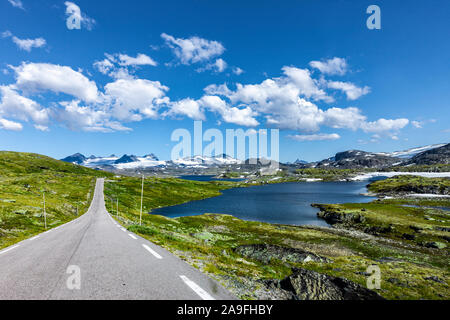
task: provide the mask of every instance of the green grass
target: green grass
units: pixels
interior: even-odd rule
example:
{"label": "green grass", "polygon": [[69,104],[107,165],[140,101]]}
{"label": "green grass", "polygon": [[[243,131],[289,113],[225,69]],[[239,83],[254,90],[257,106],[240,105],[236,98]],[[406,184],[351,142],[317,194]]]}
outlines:
{"label": "green grass", "polygon": [[[358,234],[352,234],[343,230],[277,225],[241,220],[228,215],[207,214],[173,219],[150,214],[143,214],[142,226],[138,225],[140,201],[140,179],[122,178],[108,181],[105,190],[107,196],[112,197],[118,196],[125,204],[117,219],[130,230],[169,250],[195,267],[215,278],[239,297],[245,299],[257,299],[263,289],[261,280],[270,279],[281,279],[291,274],[292,267],[301,267],[334,276],[343,277],[365,286],[366,278],[362,273],[371,264],[378,264],[382,271],[382,288],[379,293],[389,299],[450,299],[448,251],[433,249],[412,245],[402,239],[394,241],[389,236],[363,240]],[[144,205],[145,211],[165,205],[172,205],[198,199],[219,195],[221,190],[239,184],[185,181],[174,179],[158,179],[150,178],[146,180]],[[329,259],[331,263],[319,262],[298,263],[290,261],[283,261],[273,258],[267,263],[245,257],[235,252],[237,246],[250,244],[269,244],[306,250]],[[371,213],[375,212],[380,215],[380,224],[396,223],[400,225],[413,223],[424,224],[429,223],[421,209],[401,207],[401,204],[395,204],[395,211],[391,218],[389,213],[394,206],[393,202],[379,203],[368,204]],[[342,209],[361,212],[359,205],[343,205]],[[441,283],[425,279],[430,276],[436,276],[445,283]],[[406,213],[412,215],[403,220],[402,215]],[[379,260],[387,257],[394,261]],[[439,223],[431,221],[431,225]]]}
{"label": "green grass", "polygon": [[371,183],[368,187],[369,191],[376,193],[399,193],[403,192],[416,193],[425,193],[448,194],[450,193],[450,178],[430,178],[418,176],[405,176],[400,175],[384,180],[378,181]]}
{"label": "green grass", "polygon": [[113,176],[108,173],[93,170],[60,161],[37,154],[12,152],[0,152],[0,249],[8,246],[45,231],[43,212],[43,194],[45,190],[46,198],[47,228],[52,228],[67,222],[77,217],[77,206],[79,214],[83,214],[87,209],[92,198],[96,177]]}
{"label": "green grass", "polygon": [[297,169],[296,172],[297,175],[302,178],[306,178],[321,179],[325,181],[330,181],[343,180],[351,178],[359,174],[377,171],[374,169],[348,169],[326,168],[307,168],[305,169]]}

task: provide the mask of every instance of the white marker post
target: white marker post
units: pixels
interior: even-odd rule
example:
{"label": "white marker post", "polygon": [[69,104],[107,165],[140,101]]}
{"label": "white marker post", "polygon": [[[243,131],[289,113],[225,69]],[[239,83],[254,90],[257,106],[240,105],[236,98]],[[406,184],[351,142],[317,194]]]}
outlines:
{"label": "white marker post", "polygon": [[144,174],[142,177],[142,182],[141,197],[141,201],[140,216],[140,225],[142,225],[142,218],[143,202],[143,198],[144,182]]}
{"label": "white marker post", "polygon": [[43,196],[44,212],[44,221],[45,229],[47,229],[46,216],[46,206],[45,195],[45,191],[43,192]]}

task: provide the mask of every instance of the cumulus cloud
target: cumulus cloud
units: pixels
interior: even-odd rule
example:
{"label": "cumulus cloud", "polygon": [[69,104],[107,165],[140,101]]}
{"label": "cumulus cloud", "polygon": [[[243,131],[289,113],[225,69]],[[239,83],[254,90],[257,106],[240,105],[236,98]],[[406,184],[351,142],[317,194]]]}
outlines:
{"label": "cumulus cloud", "polygon": [[96,69],[103,74],[107,74],[114,68],[114,64],[108,59],[106,59],[99,61],[95,61],[94,64],[93,64]]}
{"label": "cumulus cloud", "polygon": [[322,134],[302,135],[289,135],[288,138],[298,141],[317,141],[332,140],[336,140],[340,139],[340,135],[338,134],[335,133],[331,134]]}
{"label": "cumulus cloud", "polygon": [[66,7],[67,25],[68,29],[81,29],[82,26],[86,28],[88,30],[92,30],[92,29],[96,22],[95,20],[89,17],[85,14],[81,12],[81,10],[79,6],[72,2],[67,1],[64,3]]}
{"label": "cumulus cloud", "polygon": [[165,95],[169,88],[161,84],[160,82],[141,79],[120,79],[114,82],[108,83],[105,87],[105,103],[112,105],[112,113],[117,120],[126,121],[140,121],[146,118],[152,118],[154,119],[158,117],[158,110],[163,104],[168,103],[168,99]]}
{"label": "cumulus cloud", "polygon": [[24,50],[30,52],[32,48],[40,48],[45,46],[46,45],[46,41],[45,39],[41,37],[33,39],[21,39],[15,36],[9,31],[6,31],[2,33],[2,37],[5,38],[11,37],[12,41],[22,50]]}
{"label": "cumulus cloud", "polygon": [[361,128],[362,129],[366,132],[378,132],[393,131],[397,131],[403,128],[409,124],[409,120],[404,118],[396,119],[383,119],[383,118],[376,121],[370,122],[366,122],[362,123]]}
{"label": "cumulus cloud", "polygon": [[216,41],[209,40],[198,37],[191,37],[186,39],[180,38],[176,38],[172,36],[162,32],[161,36],[165,41],[166,45],[170,47],[175,55],[182,64],[188,65],[201,62],[204,62],[221,55],[225,50],[224,46],[220,42]]}
{"label": "cumulus cloud", "polygon": [[38,103],[28,98],[22,96],[10,86],[0,86],[0,94],[1,98],[0,103],[0,116],[6,116],[13,119],[24,121],[32,121],[37,124],[42,126],[46,126],[49,121],[49,117],[48,110],[39,105]]}
{"label": "cumulus cloud", "polygon": [[[226,84],[206,86],[204,94],[197,99],[187,97],[172,102],[167,95],[169,88],[159,82],[136,78],[129,70],[138,65],[151,65],[151,60],[139,54],[135,57],[120,54],[106,55],[106,59],[93,63],[98,70],[116,79],[106,84],[103,91],[99,91],[95,82],[90,80],[80,72],[69,67],[43,63],[24,63],[16,67],[10,67],[15,73],[16,83],[6,86],[0,86],[1,101],[0,110],[0,119],[4,119],[31,122],[38,130],[48,130],[49,124],[55,121],[71,129],[98,132],[125,131],[132,130],[124,125],[130,122],[169,117],[177,118],[186,117],[197,120],[206,120],[207,113],[216,114],[220,122],[231,123],[248,127],[255,127],[264,121],[266,125],[284,130],[292,130],[303,134],[292,135],[292,139],[303,141],[328,140],[338,139],[337,134],[315,134],[323,127],[338,129],[359,130],[376,135],[387,135],[394,139],[399,131],[409,123],[409,119],[380,119],[370,122],[358,107],[319,107],[318,103],[330,103],[334,101],[326,92],[328,82],[322,78],[318,80],[313,78],[309,70],[290,66],[283,67],[281,76],[268,78],[257,84],[236,84],[231,88]],[[50,107],[44,108],[28,96],[44,93],[48,91],[64,94],[58,102],[50,103]],[[19,128],[9,123],[10,128]]]}
{"label": "cumulus cloud", "polygon": [[20,9],[25,10],[25,9],[21,0],[8,0],[8,1],[12,6]]}
{"label": "cumulus cloud", "polygon": [[412,121],[411,124],[416,128],[421,128],[423,127],[423,123],[419,121]]}
{"label": "cumulus cloud", "polygon": [[257,112],[253,111],[250,107],[246,107],[242,108],[234,107],[229,106],[226,102],[219,97],[215,96],[209,96],[207,95],[202,97],[200,101],[201,105],[213,112],[220,114],[224,122],[245,126],[256,126],[260,123],[253,117],[257,116]]}
{"label": "cumulus cloud", "polygon": [[334,57],[334,58],[326,60],[327,61],[312,61],[308,64],[313,68],[318,69],[321,73],[331,75],[345,75],[348,69],[348,66],[346,60],[342,58]]}
{"label": "cumulus cloud", "polygon": [[132,57],[125,54],[119,54],[118,57],[119,61],[119,65],[124,66],[131,66],[146,65],[157,66],[157,64],[153,59],[148,56],[144,54],[139,53],[136,57]]}
{"label": "cumulus cloud", "polygon": [[111,116],[107,110],[100,107],[88,106],[80,105],[82,101],[77,100],[62,102],[59,103],[62,108],[53,108],[53,117],[68,128],[75,131],[80,130],[90,132],[99,132],[106,133],[116,131],[130,131],[131,129],[124,126],[119,122],[111,120]]}
{"label": "cumulus cloud", "polygon": [[[310,72],[306,69],[291,67],[282,67],[283,76],[267,79],[258,84],[236,84],[236,90],[231,90],[226,84],[218,85],[210,85],[204,89],[206,94],[214,96],[221,96],[227,99],[230,104],[229,109],[237,105],[241,110],[247,108],[252,111],[252,115],[256,114],[265,118],[268,125],[276,127],[280,129],[304,132],[317,132],[322,126],[326,126],[337,129],[363,130],[367,132],[384,131],[396,131],[404,127],[407,123],[408,119],[400,119],[392,120],[380,119],[374,122],[368,122],[367,117],[362,114],[361,110],[355,107],[340,108],[336,107],[329,108],[325,110],[320,108],[313,101],[330,102],[334,100],[322,88],[324,81],[312,79]],[[356,98],[355,94],[349,93],[351,98]]]}
{"label": "cumulus cloud", "polygon": [[157,62],[148,56],[144,54],[139,53],[136,57],[132,57],[128,55],[124,54],[105,54],[106,58],[102,60],[94,62],[94,66],[98,71],[115,79],[133,79],[134,77],[133,73],[134,73],[136,67],[148,65],[153,66],[157,66]]}
{"label": "cumulus cloud", "polygon": [[21,63],[23,64],[17,67],[12,67],[15,72],[16,80],[16,86],[20,89],[27,92],[35,92],[48,90],[57,93],[65,93],[76,97],[87,102],[93,102],[97,100],[98,96],[98,90],[94,81],[91,81],[81,73],[69,67],[45,63]]}
{"label": "cumulus cloud", "polygon": [[12,131],[21,131],[23,128],[22,124],[12,121],[6,119],[0,118],[0,129]]}
{"label": "cumulus cloud", "polygon": [[[166,94],[169,89],[159,82],[133,78],[116,80],[105,85],[104,92],[98,91],[96,84],[81,73],[69,67],[50,64],[36,63],[24,63],[17,67],[9,67],[15,71],[16,82],[8,86],[0,86],[0,118],[5,118],[28,122],[32,122],[37,130],[49,130],[48,125],[55,121],[72,130],[79,130],[99,132],[126,131],[131,129],[121,124],[125,122],[139,121],[149,118],[155,119],[159,117],[159,109],[170,101]],[[50,107],[44,108],[35,101],[27,97],[27,95],[44,94],[49,91],[57,94],[63,93],[62,99],[66,99],[68,95],[73,97],[68,100],[49,102]],[[99,63],[98,66],[106,72],[110,66],[106,63]],[[8,122],[4,122],[4,127],[17,128]]]}
{"label": "cumulus cloud", "polygon": [[244,71],[244,70],[238,67],[234,67],[233,70],[232,70],[235,75],[240,75],[245,72]]}
{"label": "cumulus cloud", "polygon": [[370,89],[368,86],[362,87],[364,88],[359,87],[352,83],[348,82],[332,81],[327,82],[328,88],[329,88],[343,91],[346,95],[348,100],[356,100],[360,98],[360,97],[369,93],[370,93]]}
{"label": "cumulus cloud", "polygon": [[187,98],[171,103],[168,111],[164,113],[164,116],[170,116],[175,117],[180,115],[182,116],[186,116],[192,119],[197,120],[205,120],[205,115],[199,102],[189,98]]}

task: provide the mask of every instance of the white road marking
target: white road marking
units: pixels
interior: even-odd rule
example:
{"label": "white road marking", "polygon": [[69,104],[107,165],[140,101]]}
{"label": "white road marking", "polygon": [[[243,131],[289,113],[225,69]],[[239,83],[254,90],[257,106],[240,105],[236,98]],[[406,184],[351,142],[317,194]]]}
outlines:
{"label": "white road marking", "polygon": [[126,232],[126,229],[122,227],[121,228],[122,231]]}
{"label": "white road marking", "polygon": [[128,235],[135,240],[137,240],[137,237],[133,236],[135,235],[129,234]]}
{"label": "white road marking", "polygon": [[190,279],[183,275],[180,275],[180,277],[185,283],[188,286],[198,295],[204,300],[215,300],[215,299],[199,286],[194,282],[190,280]]}
{"label": "white road marking", "polygon": [[141,245],[154,256],[158,259],[162,259],[162,257],[156,252],[148,246],[144,244]]}
{"label": "white road marking", "polygon": [[3,254],[16,248],[20,246],[19,245],[15,245],[15,246],[9,248],[2,251],[0,251],[0,254]]}
{"label": "white road marking", "polygon": [[29,239],[27,240],[32,241],[36,239],[39,238],[39,235],[36,236]]}

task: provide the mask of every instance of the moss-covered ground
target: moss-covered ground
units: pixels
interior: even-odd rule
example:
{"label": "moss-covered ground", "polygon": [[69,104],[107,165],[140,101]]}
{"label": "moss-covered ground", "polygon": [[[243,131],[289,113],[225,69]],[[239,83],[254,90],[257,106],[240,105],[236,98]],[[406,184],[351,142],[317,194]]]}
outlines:
{"label": "moss-covered ground", "polygon": [[[132,178],[116,178],[108,180],[105,190],[107,197],[119,199],[123,205],[119,207],[119,215],[112,206],[112,212],[116,219],[130,230],[169,250],[195,267],[215,278],[239,297],[245,299],[257,299],[266,296],[263,280],[283,278],[291,274],[292,267],[301,267],[334,276],[343,277],[365,286],[367,279],[366,269],[370,265],[376,264],[380,267],[382,275],[381,295],[389,299],[450,299],[448,249],[429,248],[398,236],[381,234],[373,235],[366,233],[352,225],[347,228],[328,228],[287,226],[240,220],[232,216],[211,214],[172,219],[150,214],[144,214],[141,227],[139,223],[141,180]],[[430,211],[427,200],[416,201],[412,204],[406,199],[398,203],[393,200],[366,204],[349,204],[340,206],[335,209],[353,211],[370,216],[381,216],[376,224],[398,224],[400,228],[408,228],[413,223],[425,228],[426,241],[436,240],[442,234],[433,227],[448,225],[446,215],[439,210]],[[186,181],[182,180],[149,178],[145,181],[144,213],[160,206],[179,204],[188,201],[219,195],[221,189],[236,186],[236,183]],[[305,250],[329,259],[331,262],[308,262],[300,263],[273,258],[264,262],[239,255],[235,250],[238,246],[250,244],[269,244]],[[437,220],[426,220],[426,215],[433,215]],[[405,205],[419,205],[419,209]],[[448,207],[448,202],[439,204]],[[421,208],[424,203],[428,208]]]}
{"label": "moss-covered ground", "polygon": [[37,154],[10,152],[0,152],[0,249],[11,245],[45,231],[43,209],[43,195],[45,191],[46,207],[47,229],[56,227],[73,219],[87,211],[92,197],[96,178],[113,175],[104,172],[100,172],[67,163]]}

